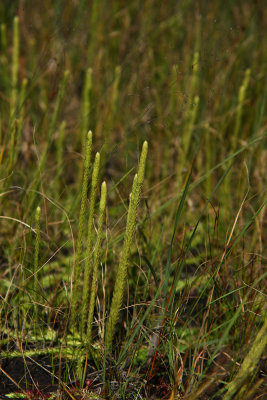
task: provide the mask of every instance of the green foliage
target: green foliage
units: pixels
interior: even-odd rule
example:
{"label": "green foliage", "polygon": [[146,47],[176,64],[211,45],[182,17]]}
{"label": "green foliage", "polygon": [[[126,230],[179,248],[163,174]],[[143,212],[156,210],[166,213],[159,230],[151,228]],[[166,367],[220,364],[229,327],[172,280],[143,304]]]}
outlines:
{"label": "green foliage", "polygon": [[[154,0],[141,2],[61,1],[29,1],[0,2],[0,201],[0,330],[1,360],[0,387],[17,383],[32,399],[31,387],[38,388],[33,367],[38,367],[71,398],[84,398],[101,389],[105,398],[157,398],[206,399],[240,398],[246,400],[261,396],[264,391],[263,379],[266,374],[263,357],[266,325],[264,310],[266,279],[264,251],[264,223],[266,211],[266,45],[263,39],[264,9],[262,2],[238,2],[234,8],[224,2],[167,1],[161,4]],[[9,368],[16,359],[22,366],[21,377]],[[73,387],[78,379],[90,388]],[[137,172],[140,146],[144,143]],[[150,149],[147,161],[147,141]]]}

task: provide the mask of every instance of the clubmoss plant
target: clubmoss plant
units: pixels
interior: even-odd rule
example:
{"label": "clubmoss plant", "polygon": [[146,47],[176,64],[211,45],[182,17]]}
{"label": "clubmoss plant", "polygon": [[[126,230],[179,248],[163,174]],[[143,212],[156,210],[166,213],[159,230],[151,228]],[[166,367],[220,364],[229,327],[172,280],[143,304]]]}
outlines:
{"label": "clubmoss plant", "polygon": [[18,103],[18,84],[19,62],[19,45],[20,41],[19,30],[19,21],[17,15],[13,22],[13,48],[12,52],[11,85],[10,108],[10,123],[9,130],[10,128],[10,133],[9,150],[10,148],[9,157],[9,162],[8,169],[10,169],[12,165],[14,157],[15,147],[16,123],[16,115]]}
{"label": "clubmoss plant", "polygon": [[114,74],[114,78],[111,89],[111,93],[109,105],[109,109],[106,116],[106,120],[104,122],[101,117],[98,121],[96,128],[96,137],[100,137],[103,131],[105,132],[105,141],[102,148],[101,155],[102,159],[101,161],[103,166],[107,158],[108,149],[110,142],[110,132],[112,131],[114,124],[117,110],[118,102],[118,96],[119,92],[118,92],[121,75],[121,66],[116,66]]}
{"label": "clubmoss plant", "polygon": [[38,309],[37,305],[38,299],[38,278],[39,260],[40,240],[40,218],[41,210],[39,206],[38,206],[36,210],[35,216],[36,232],[35,244],[34,261],[34,277],[33,294],[35,313],[37,314]]}
{"label": "clubmoss plant", "polygon": [[[206,152],[206,171],[210,171],[212,167],[212,150],[211,148],[212,144],[211,135],[211,131],[208,123],[206,123],[204,127],[205,134]],[[206,179],[206,198],[209,198],[210,195],[212,190],[212,176],[213,175],[209,174]]]}
{"label": "clubmoss plant", "polygon": [[76,323],[76,317],[78,297],[78,291],[80,280],[80,276],[81,268],[80,264],[81,262],[82,250],[84,231],[85,220],[86,214],[86,209],[87,193],[89,178],[89,170],[91,161],[92,139],[92,133],[90,130],[87,137],[87,143],[85,151],[85,155],[84,170],[82,188],[81,202],[79,220],[77,247],[74,269],[74,277],[72,299],[71,322],[71,327],[75,329]]}
{"label": "clubmoss plant", "polygon": [[234,131],[232,143],[232,151],[236,150],[238,138],[240,130],[243,112],[245,98],[250,79],[251,71],[250,69],[247,69],[245,73],[244,79],[242,84],[239,90],[238,99],[237,111],[236,115]]}
{"label": "clubmoss plant", "polygon": [[125,232],[123,248],[120,262],[117,273],[111,307],[110,314],[107,323],[105,340],[106,348],[109,352],[112,347],[112,342],[116,324],[118,320],[123,298],[123,294],[126,281],[127,270],[130,254],[130,250],[132,243],[136,220],[138,204],[140,200],[141,190],[144,179],[146,161],[148,146],[146,140],[143,145],[138,172],[135,176],[132,187],[132,191],[130,195],[130,201]]}
{"label": "clubmoss plant", "polygon": [[199,107],[199,96],[197,95],[197,91],[199,84],[199,52],[195,50],[192,62],[192,66],[193,72],[191,78],[190,86],[189,91],[188,100],[185,111],[183,132],[181,137],[180,160],[177,171],[177,176],[178,186],[180,187],[181,183],[182,173],[182,169],[185,168],[188,158],[188,156],[192,140],[192,136],[195,122],[197,115]]}
{"label": "clubmoss plant", "polygon": [[19,99],[19,114],[15,125],[14,133],[16,130],[16,139],[14,137],[14,142],[16,141],[16,145],[15,143],[13,143],[13,149],[12,149],[9,161],[10,161],[10,166],[13,167],[17,160],[20,146],[21,139],[21,135],[23,130],[25,120],[26,104],[26,99],[27,93],[26,93],[28,82],[28,81],[25,77],[22,82],[22,84]]}
{"label": "clubmoss plant", "polygon": [[59,136],[57,142],[57,155],[56,153],[57,161],[57,185],[57,189],[58,195],[60,191],[59,178],[62,171],[63,157],[63,144],[65,136],[66,125],[66,121],[62,121],[62,122],[60,125],[59,132]]}
{"label": "clubmoss plant", "polygon": [[85,148],[86,138],[86,137],[88,130],[90,119],[90,114],[91,106],[90,95],[92,87],[92,68],[88,68],[86,72],[85,83],[83,92],[83,96],[81,116],[81,133],[83,150]]}
{"label": "clubmoss plant", "polygon": [[199,52],[197,51],[195,51],[193,58],[192,69],[193,73],[192,74],[190,85],[189,101],[193,101],[191,100],[197,95],[197,91],[199,84]]}
{"label": "clubmoss plant", "polygon": [[178,65],[176,64],[172,66],[171,78],[170,93],[170,111],[171,115],[176,115],[177,111],[176,109],[177,105],[177,98],[178,88],[177,75]]}
{"label": "clubmoss plant", "polygon": [[115,112],[116,112],[118,97],[118,90],[120,81],[121,73],[121,66],[117,65],[115,69],[115,76],[112,89],[111,106],[111,114],[113,117]]}
{"label": "clubmoss plant", "polygon": [[[90,295],[90,302],[88,319],[87,326],[87,339],[90,344],[92,341],[92,330],[93,318],[95,303],[96,294],[97,280],[97,271],[100,261],[101,250],[102,230],[105,214],[106,205],[107,191],[106,183],[103,181],[101,188],[101,195],[99,209],[99,222],[97,236],[95,249],[94,254],[94,259],[93,272],[91,288]],[[84,308],[84,303],[83,306]]]}
{"label": "clubmoss plant", "polygon": [[100,5],[98,0],[93,0],[92,2],[92,6],[90,22],[90,32],[91,32],[88,49],[87,58],[87,64],[91,66],[94,64],[95,54],[95,47],[97,35],[99,28],[99,13]]}
{"label": "clubmoss plant", "polygon": [[261,329],[259,330],[252,346],[250,350],[247,355],[243,361],[238,373],[234,379],[228,384],[227,388],[227,392],[223,398],[223,400],[239,399],[243,399],[249,383],[249,379],[252,378],[257,368],[260,358],[264,351],[267,345],[267,310],[265,310],[264,318],[264,322]]}
{"label": "clubmoss plant", "polygon": [[1,36],[1,49],[4,54],[6,54],[7,46],[7,37],[6,28],[6,24],[1,24],[0,30]]}
{"label": "clubmoss plant", "polygon": [[16,16],[13,21],[13,41],[12,60],[11,81],[11,89],[10,110],[10,116],[12,120],[14,117],[17,104],[18,96],[18,84],[19,62],[19,46],[20,42],[19,27],[19,20],[17,16]]}
{"label": "clubmoss plant", "polygon": [[[102,2],[97,0],[53,1],[48,13],[39,13],[44,1],[37,0],[29,7],[19,9],[16,97],[11,111],[13,57],[16,53],[14,18],[17,14],[17,1],[0,1],[1,26],[0,33],[0,283],[0,329],[1,367],[9,376],[0,373],[0,398],[4,388],[18,385],[25,390],[12,396],[45,397],[48,385],[54,387],[50,397],[94,398],[101,389],[102,398],[178,398],[182,399],[223,398],[229,391],[233,399],[245,400],[264,397],[262,360],[253,344],[264,323],[263,304],[266,277],[264,267],[264,221],[266,174],[266,53],[262,36],[264,24],[262,2],[243,2],[238,17],[225,2],[201,2],[201,8],[193,1],[166,2],[161,8],[156,0],[140,2]],[[129,190],[127,186],[136,155],[136,146],[144,136],[150,136],[153,162],[146,166],[147,202],[141,201],[137,222],[133,206],[138,196],[138,174]],[[101,158],[97,185],[92,183],[96,151],[90,155],[82,216],[80,212],[88,130],[93,126]],[[101,173],[110,180],[107,217],[100,221]],[[65,93],[60,105],[60,93],[65,67],[71,71],[71,84],[67,81]],[[37,252],[36,207],[41,205],[40,226],[40,244]],[[75,311],[71,310],[74,284],[77,298]],[[251,348],[256,362],[250,361],[244,361]],[[230,384],[240,375],[244,375],[240,383]],[[122,227],[125,205],[129,212]],[[94,201],[90,198],[93,185],[96,189]],[[246,68],[252,69],[247,85]],[[114,292],[118,271],[121,278]],[[231,358],[241,364],[234,363],[231,375]],[[83,158],[76,156],[81,147]],[[198,110],[195,100],[199,96]],[[119,158],[116,149],[122,150]]]}
{"label": "clubmoss plant", "polygon": [[[187,157],[189,150],[192,138],[193,129],[197,114],[199,105],[199,96],[195,96],[193,102],[192,106],[189,108],[188,113],[186,127],[186,131],[184,134],[182,142],[183,160],[185,161]],[[183,166],[183,161],[182,164]]]}
{"label": "clubmoss plant", "polygon": [[89,212],[87,234],[87,244],[85,258],[85,266],[84,279],[83,292],[82,313],[82,317],[81,332],[84,333],[85,329],[88,312],[89,300],[89,296],[90,278],[92,267],[93,238],[93,220],[95,205],[97,186],[99,174],[100,158],[100,154],[96,153],[93,170],[91,188],[90,195]]}
{"label": "clubmoss plant", "polygon": [[[233,135],[231,143],[231,150],[233,154],[237,149],[238,141],[242,119],[244,104],[247,90],[249,83],[251,73],[251,69],[247,69],[244,77],[243,82],[239,90],[237,104],[237,110],[234,129]],[[231,182],[232,176],[231,171],[226,178],[225,182],[225,186],[226,190],[225,192],[227,197],[229,198],[231,191]]]}

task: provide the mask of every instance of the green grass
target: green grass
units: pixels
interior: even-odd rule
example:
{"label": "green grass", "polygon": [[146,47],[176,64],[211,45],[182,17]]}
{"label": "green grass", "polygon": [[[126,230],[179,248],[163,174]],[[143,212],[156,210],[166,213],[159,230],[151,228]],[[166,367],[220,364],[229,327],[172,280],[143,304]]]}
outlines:
{"label": "green grass", "polygon": [[73,399],[253,399],[266,395],[266,258],[265,254],[266,184],[266,86],[267,51],[264,39],[264,6],[259,2],[194,2],[189,0],[160,2],[154,0],[138,1],[37,1],[32,3],[15,0],[11,5],[1,2],[0,57],[0,349],[0,395],[10,397]]}

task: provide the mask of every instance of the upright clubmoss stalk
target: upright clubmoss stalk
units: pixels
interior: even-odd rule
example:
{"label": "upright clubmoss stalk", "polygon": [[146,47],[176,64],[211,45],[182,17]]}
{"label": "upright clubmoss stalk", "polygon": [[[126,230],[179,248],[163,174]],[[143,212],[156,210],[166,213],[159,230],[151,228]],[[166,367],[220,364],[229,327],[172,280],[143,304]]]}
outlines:
{"label": "upright clubmoss stalk", "polygon": [[82,312],[82,316],[81,331],[83,335],[85,329],[88,312],[89,299],[89,295],[90,277],[92,266],[93,237],[93,219],[95,207],[95,203],[97,187],[98,180],[99,174],[100,158],[100,154],[98,152],[95,157],[94,168],[93,168],[91,189],[90,194],[89,212],[88,223],[87,244],[85,258],[85,267],[84,280],[83,293]]}
{"label": "upright clubmoss stalk", "polygon": [[118,96],[119,92],[118,92],[121,75],[121,66],[116,66],[114,76],[114,78],[111,90],[110,102],[109,106],[110,108],[107,113],[105,121],[100,118],[97,123],[96,130],[96,135],[98,138],[103,130],[105,133],[105,140],[101,151],[102,165],[105,164],[107,157],[109,149],[110,141],[110,133],[114,127],[114,123],[116,116],[118,104]]}
{"label": "upright clubmoss stalk", "polygon": [[242,399],[245,393],[244,393],[247,388],[247,384],[249,383],[249,379],[252,378],[259,363],[260,358],[264,351],[267,345],[267,310],[265,310],[264,318],[264,322],[262,328],[258,331],[257,335],[249,352],[246,356],[237,374],[233,379],[227,386],[227,392],[223,398],[223,400]]}
{"label": "upright clubmoss stalk", "polygon": [[[247,69],[244,77],[243,82],[239,90],[238,96],[237,109],[234,130],[232,139],[231,148],[232,154],[236,151],[238,143],[239,136],[242,119],[244,104],[247,90],[249,83],[251,73],[251,69]],[[231,193],[231,185],[232,171],[230,171],[230,173],[226,176],[224,184],[225,188],[225,195],[226,199],[232,198]],[[229,204],[229,199],[228,202]]]}
{"label": "upright clubmoss stalk", "polygon": [[90,98],[90,94],[92,86],[92,68],[88,68],[86,72],[85,83],[83,93],[82,109],[81,122],[81,134],[83,150],[85,147],[86,139],[86,135],[88,131],[89,124],[90,118],[91,103]]}
{"label": "upright clubmoss stalk", "polygon": [[78,297],[78,291],[80,280],[81,263],[82,247],[83,243],[84,229],[86,213],[86,205],[87,195],[89,176],[89,171],[91,159],[92,141],[92,133],[93,132],[89,131],[87,139],[87,145],[85,151],[84,173],[83,178],[82,191],[80,211],[78,232],[77,247],[74,269],[74,278],[72,299],[71,322],[71,327],[74,328],[76,327],[76,317]]}
{"label": "upright clubmoss stalk", "polygon": [[12,58],[11,81],[11,86],[10,109],[10,127],[9,125],[10,132],[9,151],[8,170],[10,169],[13,163],[14,156],[15,152],[15,146],[16,124],[16,114],[18,103],[18,85],[19,63],[19,44],[20,40],[19,33],[19,21],[17,15],[13,22],[13,41]]}
{"label": "upright clubmoss stalk", "polygon": [[27,79],[23,79],[23,80],[20,93],[19,102],[19,115],[16,126],[17,136],[16,134],[16,139],[15,141],[15,137],[13,138],[14,142],[13,145],[13,149],[11,149],[10,163],[10,167],[11,167],[15,164],[18,157],[18,155],[21,143],[20,144],[21,135],[24,125],[25,116],[26,102],[26,91],[28,83]]}
{"label": "upright clubmoss stalk", "polygon": [[170,112],[173,119],[177,112],[176,107],[177,109],[177,97],[178,89],[177,74],[178,66],[176,63],[172,68],[171,78],[170,93]]}
{"label": "upright clubmoss stalk", "polygon": [[98,0],[93,0],[92,3],[91,15],[90,22],[90,32],[91,32],[87,56],[87,64],[92,66],[95,58],[95,49],[96,41],[98,36],[97,34],[99,30],[99,8],[100,4]]}
{"label": "upright clubmoss stalk", "polygon": [[199,96],[195,96],[194,98],[192,107],[189,109],[188,114],[188,118],[186,126],[186,130],[184,134],[182,142],[183,160],[184,161],[186,160],[189,150],[191,142],[194,125],[196,118],[198,110],[199,104]]}
{"label": "upright clubmoss stalk", "polygon": [[92,343],[92,328],[94,311],[96,294],[97,278],[97,272],[100,261],[101,250],[102,230],[104,220],[105,216],[106,203],[107,191],[106,183],[103,181],[101,188],[101,195],[99,209],[99,222],[97,236],[95,249],[94,254],[94,259],[93,272],[91,288],[90,295],[90,301],[88,318],[87,325],[87,337],[88,343]]}
{"label": "upright clubmoss stalk", "polygon": [[130,201],[128,213],[123,248],[120,263],[118,269],[109,317],[107,323],[105,341],[107,350],[110,351],[112,347],[112,343],[115,327],[119,317],[119,312],[122,304],[124,287],[126,282],[127,268],[130,255],[130,249],[132,244],[136,220],[138,204],[139,204],[141,192],[141,188],[144,180],[144,176],[148,145],[146,140],[143,145],[138,172],[134,178],[132,189],[130,196]]}
{"label": "upright clubmoss stalk", "polygon": [[180,187],[182,174],[182,170],[185,166],[191,145],[194,126],[198,111],[199,105],[199,96],[197,95],[197,91],[199,84],[199,53],[197,50],[194,54],[192,62],[193,71],[190,84],[189,95],[188,94],[189,101],[187,105],[184,120],[184,125],[181,139],[180,160],[177,172],[178,184]]}
{"label": "upright clubmoss stalk", "polygon": [[59,135],[57,143],[57,155],[56,153],[57,161],[57,171],[56,182],[57,180],[56,187],[58,195],[60,194],[60,185],[59,178],[62,171],[63,157],[63,145],[65,134],[66,125],[66,121],[62,121],[62,122],[59,129]]}
{"label": "upright clubmoss stalk", "polygon": [[40,216],[41,210],[39,206],[38,206],[36,210],[35,216],[36,234],[35,243],[34,264],[34,276],[33,295],[35,312],[37,315],[37,309],[38,309],[37,305],[38,299],[38,279],[39,259],[40,239]]}
{"label": "upright clubmoss stalk", "polygon": [[[205,132],[206,153],[206,172],[210,171],[212,167],[211,168],[212,162],[212,154],[211,143],[212,143],[211,139],[211,135],[210,128],[208,123],[206,123],[204,128]],[[211,193],[212,187],[212,176],[213,175],[209,174],[206,179],[206,198],[208,199]]]}
{"label": "upright clubmoss stalk", "polygon": [[60,86],[58,94],[54,111],[52,117],[51,122],[49,126],[48,135],[48,139],[50,139],[55,130],[55,127],[58,119],[59,113],[62,103],[65,93],[68,79],[70,74],[70,72],[69,70],[65,70],[64,72],[63,79]]}
{"label": "upright clubmoss stalk", "polygon": [[191,80],[190,85],[189,101],[193,101],[191,100],[196,96],[198,87],[199,85],[199,52],[197,51],[196,50],[193,57],[192,70],[193,71]]}
{"label": "upright clubmoss stalk", "polygon": [[1,37],[0,41],[1,45],[1,48],[2,54],[6,55],[7,47],[7,39],[6,26],[5,24],[1,24],[0,31]]}
{"label": "upright clubmoss stalk", "polygon": [[245,73],[245,76],[242,84],[239,90],[238,99],[237,111],[236,116],[234,131],[232,145],[232,149],[233,153],[236,150],[239,133],[242,120],[243,111],[245,98],[246,97],[246,93],[249,83],[251,73],[251,69],[247,69]]}
{"label": "upright clubmoss stalk", "polygon": [[11,121],[15,116],[15,112],[17,104],[18,97],[17,88],[18,84],[19,62],[19,45],[20,41],[19,32],[19,20],[17,16],[14,18],[13,25],[13,39],[12,60],[11,82],[11,92],[10,109],[10,113]]}
{"label": "upright clubmoss stalk", "polygon": [[113,117],[117,107],[118,95],[118,90],[121,74],[121,66],[116,66],[115,71],[115,78],[113,84],[112,92],[111,105],[111,114]]}

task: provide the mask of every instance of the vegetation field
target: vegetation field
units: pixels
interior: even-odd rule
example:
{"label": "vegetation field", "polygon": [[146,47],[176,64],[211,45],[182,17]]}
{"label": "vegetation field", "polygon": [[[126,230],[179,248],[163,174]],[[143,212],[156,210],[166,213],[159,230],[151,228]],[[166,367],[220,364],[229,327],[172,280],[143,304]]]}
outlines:
{"label": "vegetation field", "polygon": [[83,400],[122,399],[250,400],[267,398],[266,215],[266,161],[267,157],[266,106],[267,43],[264,37],[267,11],[263,1],[124,0],[2,0],[0,4],[1,25],[0,30],[0,398]]}

